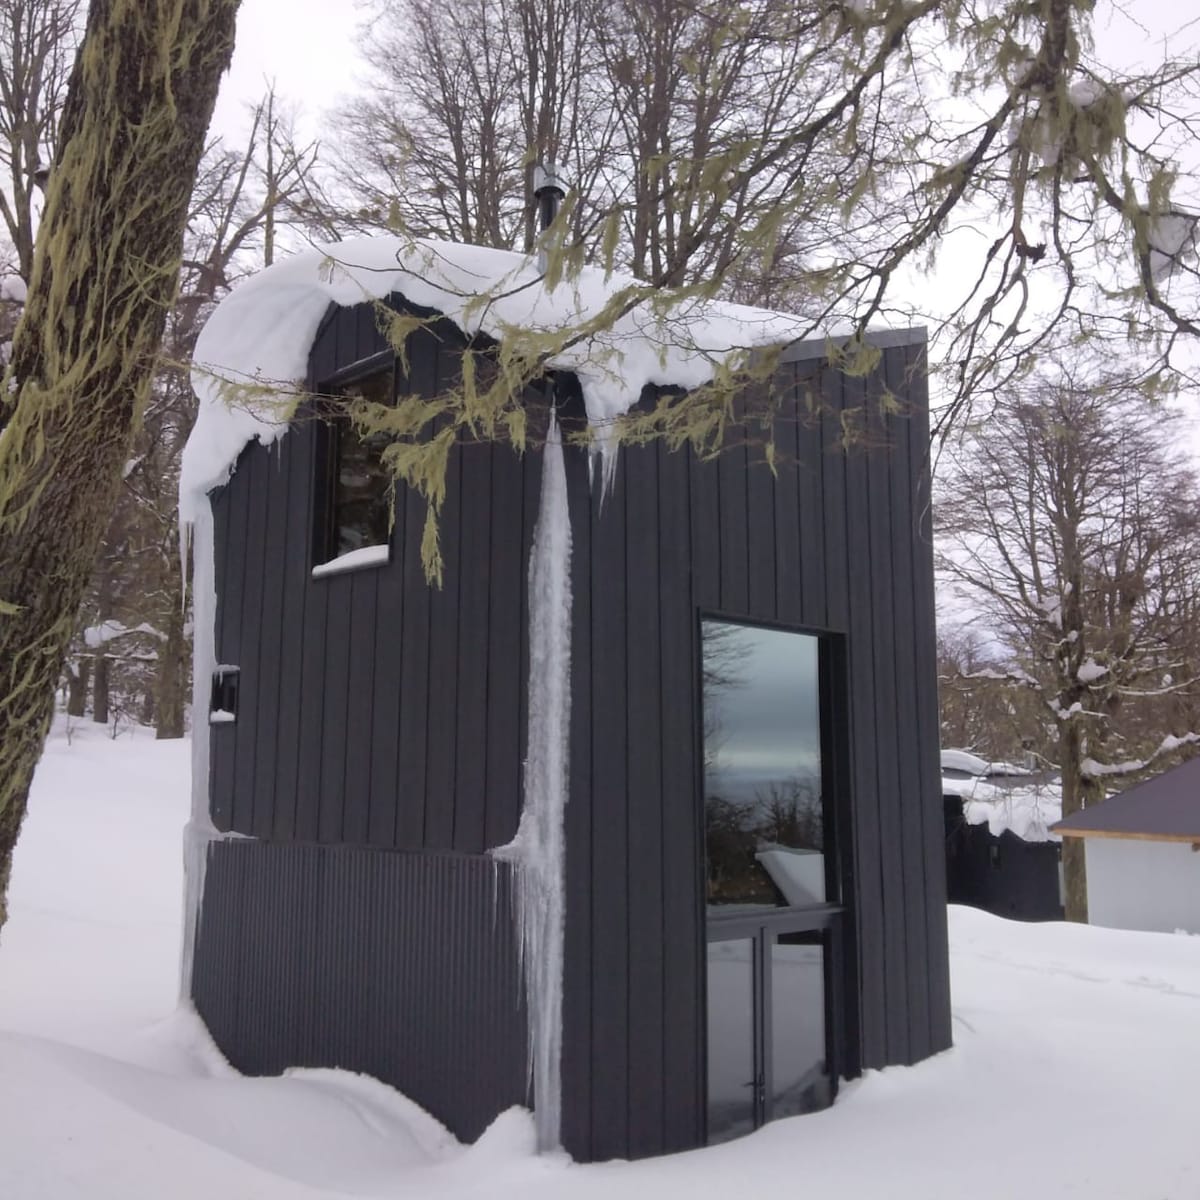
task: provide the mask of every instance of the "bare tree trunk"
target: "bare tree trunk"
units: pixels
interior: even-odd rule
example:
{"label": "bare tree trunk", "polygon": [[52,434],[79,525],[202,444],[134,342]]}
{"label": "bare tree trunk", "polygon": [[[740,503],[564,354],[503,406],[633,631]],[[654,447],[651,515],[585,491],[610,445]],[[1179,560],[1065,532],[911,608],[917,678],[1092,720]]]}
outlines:
{"label": "bare tree trunk", "polygon": [[68,716],[80,718],[85,716],[91,669],[91,658],[81,655],[76,669],[69,671],[67,711]]}
{"label": "bare tree trunk", "polygon": [[105,561],[97,573],[99,577],[96,593],[97,605],[95,616],[96,629],[100,637],[93,658],[92,701],[92,721],[106,726],[109,719],[109,702],[110,662],[106,643],[103,639],[106,622],[112,617],[112,581]]}
{"label": "bare tree trunk", "polygon": [[[1080,810],[1085,806],[1084,784],[1081,772],[1082,752],[1082,739],[1077,720],[1068,720],[1060,725],[1060,759],[1062,774],[1062,810],[1064,818]],[[1088,923],[1086,867],[1083,838],[1065,837],[1062,843],[1062,861],[1064,881],[1064,903],[1066,921]]]}
{"label": "bare tree trunk", "polygon": [[0,927],[8,915],[5,899],[15,841],[26,809],[30,780],[52,717],[55,687],[80,602],[110,515],[149,385],[179,270],[183,224],[221,74],[232,56],[237,0],[91,0],[85,38],[71,79],[24,317],[16,332],[11,358],[16,393],[0,401],[9,420],[0,447]]}
{"label": "bare tree trunk", "polygon": [[92,721],[106,726],[109,719],[109,659],[105,646],[97,648],[94,658],[94,667],[92,681]]}

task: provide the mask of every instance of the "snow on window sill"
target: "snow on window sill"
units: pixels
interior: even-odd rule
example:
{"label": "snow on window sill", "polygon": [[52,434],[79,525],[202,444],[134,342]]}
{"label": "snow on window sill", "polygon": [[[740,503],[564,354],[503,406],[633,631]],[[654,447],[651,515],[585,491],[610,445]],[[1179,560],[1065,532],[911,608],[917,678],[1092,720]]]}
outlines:
{"label": "snow on window sill", "polygon": [[216,709],[209,712],[209,725],[226,724],[230,724],[236,722],[236,715],[226,710]]}
{"label": "snow on window sill", "polygon": [[315,579],[373,566],[385,565],[390,560],[390,548],[388,544],[383,544],[364,547],[351,551],[325,563],[312,567],[311,576]]}

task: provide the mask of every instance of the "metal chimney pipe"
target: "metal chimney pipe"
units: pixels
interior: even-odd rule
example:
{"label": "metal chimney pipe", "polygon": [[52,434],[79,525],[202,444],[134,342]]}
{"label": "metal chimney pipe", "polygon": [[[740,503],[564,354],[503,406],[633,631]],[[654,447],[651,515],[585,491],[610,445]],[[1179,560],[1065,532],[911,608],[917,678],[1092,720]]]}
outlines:
{"label": "metal chimney pipe", "polygon": [[[534,198],[538,209],[539,231],[544,234],[554,222],[560,206],[566,195],[565,183],[559,178],[556,166],[552,163],[545,164],[537,163],[534,168]],[[539,269],[544,273],[547,266],[546,254],[543,248],[538,255]]]}

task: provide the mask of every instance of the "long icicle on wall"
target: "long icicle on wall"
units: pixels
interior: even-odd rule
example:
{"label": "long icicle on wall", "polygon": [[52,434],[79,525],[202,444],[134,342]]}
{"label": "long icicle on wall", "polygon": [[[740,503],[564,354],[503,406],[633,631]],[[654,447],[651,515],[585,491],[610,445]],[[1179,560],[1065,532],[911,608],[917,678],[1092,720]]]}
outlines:
{"label": "long icicle on wall", "polygon": [[210,500],[206,495],[185,512],[181,510],[181,563],[186,564],[189,547],[192,557],[193,621],[193,689],[191,719],[192,747],[192,790],[190,818],[184,830],[184,868],[183,942],[181,951],[180,1000],[190,1006],[195,944],[198,931],[209,845],[219,835],[212,822],[209,804],[209,706],[215,658],[216,596],[214,525]]}
{"label": "long icicle on wall", "polygon": [[544,453],[539,509],[529,567],[529,691],[527,748],[522,815],[515,839],[492,853],[513,863],[518,944],[527,1002],[529,1067],[534,1089],[535,1123],[540,1151],[559,1147],[561,1123],[561,1068],[565,895],[564,864],[564,811],[567,798],[570,712],[571,534],[562,439],[556,418],[552,415]]}

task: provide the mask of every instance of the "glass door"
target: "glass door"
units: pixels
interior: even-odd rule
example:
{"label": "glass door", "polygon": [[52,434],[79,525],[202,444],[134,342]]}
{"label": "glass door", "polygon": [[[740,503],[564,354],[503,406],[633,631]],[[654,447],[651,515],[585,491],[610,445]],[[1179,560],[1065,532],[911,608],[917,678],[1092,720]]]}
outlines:
{"label": "glass door", "polygon": [[840,1015],[834,1003],[841,960],[842,912],[830,796],[833,791],[829,704],[822,681],[828,677],[827,648],[815,634],[706,618],[701,622],[706,905],[708,934],[707,983],[708,1141],[733,1138],[772,1118],[817,1110],[831,1104],[836,1086]]}

